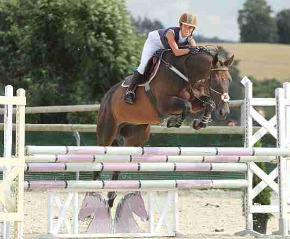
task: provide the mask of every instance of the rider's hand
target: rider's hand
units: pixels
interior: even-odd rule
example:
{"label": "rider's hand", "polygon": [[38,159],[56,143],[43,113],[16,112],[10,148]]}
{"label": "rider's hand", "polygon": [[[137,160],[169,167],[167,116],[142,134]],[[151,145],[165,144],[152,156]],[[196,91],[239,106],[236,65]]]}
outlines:
{"label": "rider's hand", "polygon": [[193,54],[193,55],[199,52],[199,47],[190,47],[189,49],[191,54]]}

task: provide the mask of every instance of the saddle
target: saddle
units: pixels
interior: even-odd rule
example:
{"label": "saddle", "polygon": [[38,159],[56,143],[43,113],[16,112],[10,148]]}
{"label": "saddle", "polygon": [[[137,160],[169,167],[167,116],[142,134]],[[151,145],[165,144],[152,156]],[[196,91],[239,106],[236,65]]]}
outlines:
{"label": "saddle", "polygon": [[[168,51],[168,49],[162,49],[157,51],[156,51],[152,57],[150,59],[147,64],[142,80],[142,82],[137,85],[139,86],[143,86],[151,82],[155,76],[159,68],[163,53],[166,51]],[[125,88],[129,86],[133,75],[133,73],[128,74],[130,75],[125,76],[125,79],[122,84],[122,87],[126,87]]]}

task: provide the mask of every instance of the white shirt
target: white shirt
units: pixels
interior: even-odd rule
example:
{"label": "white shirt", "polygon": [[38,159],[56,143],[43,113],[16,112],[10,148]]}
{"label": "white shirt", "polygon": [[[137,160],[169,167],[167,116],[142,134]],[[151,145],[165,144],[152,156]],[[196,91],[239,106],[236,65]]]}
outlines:
{"label": "white shirt", "polygon": [[187,37],[182,37],[181,30],[179,32],[179,38],[178,42],[179,44],[185,42],[187,39]]}

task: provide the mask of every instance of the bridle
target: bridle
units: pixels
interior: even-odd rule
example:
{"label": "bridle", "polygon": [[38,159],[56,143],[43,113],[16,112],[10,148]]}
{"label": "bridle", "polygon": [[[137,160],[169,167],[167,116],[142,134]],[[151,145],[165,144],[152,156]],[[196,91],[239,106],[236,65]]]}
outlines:
{"label": "bridle", "polygon": [[[210,95],[212,91],[213,92],[219,95],[220,95],[222,101],[226,103],[229,102],[230,98],[229,94],[227,93],[223,93],[223,94],[216,90],[211,87],[212,78],[211,77],[211,73],[210,75],[210,86],[209,84],[210,93]],[[211,69],[211,71],[228,71],[230,70],[226,67],[219,67]]]}

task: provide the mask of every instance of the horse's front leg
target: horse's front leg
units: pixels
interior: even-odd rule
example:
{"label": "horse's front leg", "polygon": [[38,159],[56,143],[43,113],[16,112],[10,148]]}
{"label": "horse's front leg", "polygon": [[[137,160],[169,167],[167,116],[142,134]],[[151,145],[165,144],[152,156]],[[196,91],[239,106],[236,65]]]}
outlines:
{"label": "horse's front leg", "polygon": [[172,96],[165,100],[164,100],[160,107],[160,110],[162,114],[166,114],[179,115],[179,114],[184,113],[188,114],[192,112],[192,107],[190,102],[182,98],[176,96]]}
{"label": "horse's front leg", "polygon": [[[110,191],[107,196],[108,198],[108,204],[111,209],[113,206],[114,201],[117,196],[116,192],[114,191]],[[118,179],[120,172],[121,171],[116,171],[114,172],[113,173],[112,180],[118,180]]]}
{"label": "horse's front leg", "polygon": [[210,121],[212,112],[215,108],[215,104],[212,98],[208,97],[210,96],[203,95],[198,99],[203,106],[204,107],[203,114],[198,118],[200,119],[195,119],[192,124],[192,127],[197,130],[202,129],[200,128],[205,128]]}
{"label": "horse's front leg", "polygon": [[186,117],[191,113],[192,113],[192,108],[191,103],[183,99],[176,96],[173,96],[163,101],[163,106],[161,112],[166,115],[171,115],[169,119],[167,117],[167,121],[166,125],[168,128],[173,127],[179,128],[182,124]]}

